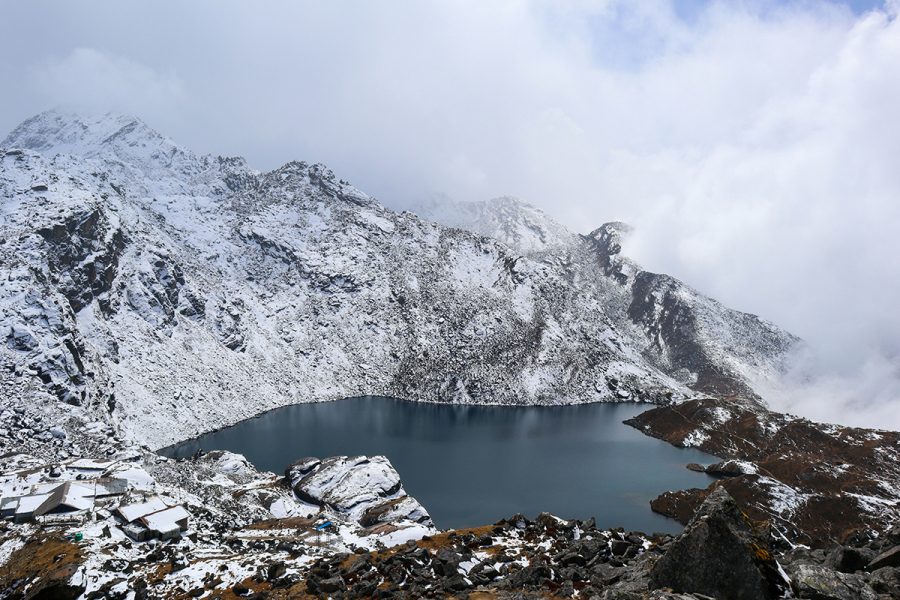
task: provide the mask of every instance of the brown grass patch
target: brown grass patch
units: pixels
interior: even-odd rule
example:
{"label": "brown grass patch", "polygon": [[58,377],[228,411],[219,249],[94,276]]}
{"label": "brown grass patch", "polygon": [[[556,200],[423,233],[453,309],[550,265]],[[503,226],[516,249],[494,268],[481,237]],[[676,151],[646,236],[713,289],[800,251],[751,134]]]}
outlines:
{"label": "brown grass patch", "polygon": [[82,563],[83,557],[80,548],[75,544],[67,541],[57,535],[40,534],[33,537],[22,547],[11,554],[8,561],[0,569],[0,590],[11,592],[29,582],[34,582],[29,590],[28,597],[36,596],[44,590],[58,589],[62,593],[68,586],[68,581]]}

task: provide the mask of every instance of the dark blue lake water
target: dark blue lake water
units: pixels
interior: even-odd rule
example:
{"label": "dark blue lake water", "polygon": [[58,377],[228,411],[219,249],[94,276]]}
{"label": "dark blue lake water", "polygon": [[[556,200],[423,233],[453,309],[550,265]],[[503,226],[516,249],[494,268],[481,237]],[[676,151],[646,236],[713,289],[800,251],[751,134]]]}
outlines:
{"label": "dark blue lake water", "polygon": [[677,448],[627,427],[622,421],[652,407],[633,403],[545,407],[466,406],[417,403],[378,397],[361,397],[332,402],[288,406],[160,451],[168,457],[186,457],[198,450],[224,449],[245,455],[257,468],[282,473],[286,466],[301,456],[386,455],[398,470],[407,491],[424,505],[440,528],[486,525],[519,512],[532,517],[544,510],[565,518],[595,517],[599,526],[651,532],[678,532],[680,524],[651,512],[648,501],[667,490],[707,486],[711,478],[685,469],[686,462],[717,462],[716,458],[696,450]]}

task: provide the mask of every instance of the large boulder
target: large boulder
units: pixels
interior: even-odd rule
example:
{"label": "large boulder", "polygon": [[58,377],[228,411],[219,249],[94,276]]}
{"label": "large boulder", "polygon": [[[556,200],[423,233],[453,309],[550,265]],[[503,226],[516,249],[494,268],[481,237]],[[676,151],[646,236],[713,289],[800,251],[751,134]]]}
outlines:
{"label": "large boulder", "polygon": [[847,574],[836,571],[822,565],[802,563],[797,565],[792,565],[791,574],[797,591],[800,598],[808,598],[818,600],[877,600],[878,596],[860,575]]}
{"label": "large boulder", "polygon": [[683,532],[652,568],[650,575],[650,589],[668,588],[676,592],[704,594],[722,600],[769,600],[779,597],[790,586],[781,575],[770,549],[766,536],[754,526],[738,507],[733,499],[723,487],[718,487],[707,497]]}
{"label": "large boulder", "polygon": [[430,517],[422,505],[404,491],[399,475],[385,456],[338,456],[320,460],[308,457],[298,460],[286,469],[287,481],[299,499],[342,513],[366,527],[388,522],[409,521],[429,526],[433,525]]}

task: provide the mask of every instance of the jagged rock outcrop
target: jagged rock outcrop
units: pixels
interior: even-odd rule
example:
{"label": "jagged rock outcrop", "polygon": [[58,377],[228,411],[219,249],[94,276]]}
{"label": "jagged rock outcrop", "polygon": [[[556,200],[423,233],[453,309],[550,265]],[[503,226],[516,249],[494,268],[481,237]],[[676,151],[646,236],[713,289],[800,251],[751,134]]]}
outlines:
{"label": "jagged rock outcrop", "polygon": [[719,488],[709,495],[684,531],[666,551],[650,571],[651,588],[669,588],[677,592],[704,594],[721,600],[766,600],[781,597],[790,584],[780,575],[766,532],[758,530],[740,510],[734,500],[723,488]]}
{"label": "jagged rock outcrop", "polygon": [[817,600],[876,600],[878,596],[860,575],[840,573],[822,565],[801,563],[792,567],[790,573],[800,598],[813,598]]}
{"label": "jagged rock outcrop", "polygon": [[366,527],[399,521],[408,521],[433,527],[431,519],[424,507],[405,493],[399,475],[385,456],[337,456],[323,459],[303,458],[290,465],[284,473],[287,481],[299,500],[331,509],[345,515]]}

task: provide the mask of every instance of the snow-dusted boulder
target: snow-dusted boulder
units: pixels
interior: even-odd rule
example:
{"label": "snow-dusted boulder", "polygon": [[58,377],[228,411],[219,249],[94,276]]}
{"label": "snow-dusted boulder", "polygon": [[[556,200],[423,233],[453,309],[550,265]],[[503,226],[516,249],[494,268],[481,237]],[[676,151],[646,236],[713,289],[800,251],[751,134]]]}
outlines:
{"label": "snow-dusted boulder", "polygon": [[432,525],[431,519],[424,507],[404,491],[399,475],[386,456],[338,456],[320,460],[316,458],[302,458],[287,468],[286,475],[292,489],[300,500],[328,507],[349,517],[367,527],[381,523],[407,521]]}

